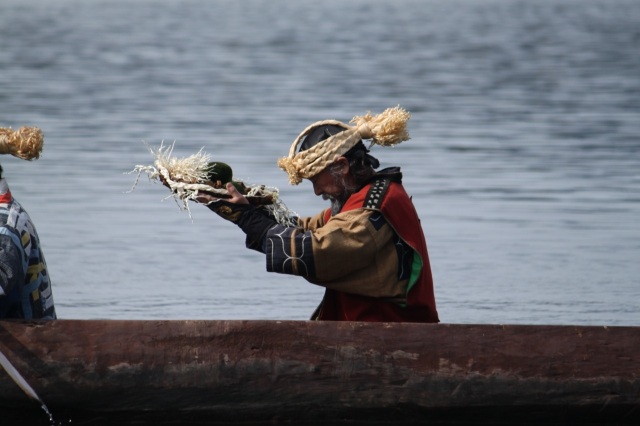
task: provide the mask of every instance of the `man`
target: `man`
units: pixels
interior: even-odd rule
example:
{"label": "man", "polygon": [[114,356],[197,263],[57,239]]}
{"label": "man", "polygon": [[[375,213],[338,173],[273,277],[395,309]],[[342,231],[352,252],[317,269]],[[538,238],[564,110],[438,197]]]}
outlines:
{"label": "man", "polygon": [[[0,318],[49,319],[56,319],[50,279],[37,232],[28,214],[17,201],[13,198],[0,165]],[[28,160],[38,158],[42,146],[41,135],[38,130],[34,136],[41,140],[33,147],[34,135],[22,128],[17,133],[4,129],[0,129],[0,154],[10,154]]]}
{"label": "man", "polygon": [[312,182],[315,194],[331,201],[331,207],[314,217],[297,219],[297,226],[289,227],[278,223],[261,209],[254,207],[231,185],[226,186],[232,198],[224,201],[204,195],[198,199],[222,217],[237,224],[247,234],[246,247],[266,253],[267,271],[304,276],[309,282],[326,287],[324,299],[311,318],[319,320],[410,322],[438,322],[430,265],[425,240],[415,208],[401,183],[402,175],[399,168],[393,167],[376,172],[380,162],[370,155],[362,140],[371,139],[373,143],[389,146],[410,139],[405,129],[409,114],[398,107],[389,109],[374,118],[370,114],[352,119],[353,126],[332,120],[317,122],[308,127],[295,140],[288,156],[279,161],[279,166],[288,172],[290,183],[295,184],[306,178]]}

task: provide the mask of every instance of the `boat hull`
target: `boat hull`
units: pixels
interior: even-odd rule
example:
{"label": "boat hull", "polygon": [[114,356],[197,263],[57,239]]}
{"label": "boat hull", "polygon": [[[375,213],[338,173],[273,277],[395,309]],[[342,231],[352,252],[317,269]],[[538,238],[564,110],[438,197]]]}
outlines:
{"label": "boat hull", "polygon": [[[54,414],[67,416],[76,424],[84,418],[152,420],[155,425],[175,419],[269,422],[307,421],[322,424],[350,421],[407,423],[429,420],[435,423],[467,422],[506,423],[617,423],[640,424],[640,327],[418,324],[290,321],[87,320],[60,320],[43,322],[0,321],[0,349]],[[40,415],[39,409],[4,372],[0,372],[0,418],[23,418],[26,411]]]}

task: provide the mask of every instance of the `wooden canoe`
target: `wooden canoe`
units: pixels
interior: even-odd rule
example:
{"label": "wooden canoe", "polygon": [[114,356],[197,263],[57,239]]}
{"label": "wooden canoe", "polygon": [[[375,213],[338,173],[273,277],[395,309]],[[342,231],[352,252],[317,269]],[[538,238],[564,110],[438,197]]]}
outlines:
{"label": "wooden canoe", "polygon": [[[640,424],[640,327],[512,325],[394,324],[295,321],[139,320],[67,320],[32,322],[0,320],[0,349],[57,418],[69,419],[73,425],[126,424],[182,424],[305,422],[313,424],[368,423],[408,424],[428,421],[435,424],[508,424],[591,423]],[[32,415],[30,425],[45,416],[4,371],[0,371],[0,419],[21,421]]]}

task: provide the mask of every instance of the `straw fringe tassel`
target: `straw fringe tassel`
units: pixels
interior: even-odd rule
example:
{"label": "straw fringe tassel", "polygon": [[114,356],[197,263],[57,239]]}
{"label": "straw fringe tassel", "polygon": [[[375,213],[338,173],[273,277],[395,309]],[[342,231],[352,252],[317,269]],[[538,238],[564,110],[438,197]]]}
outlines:
{"label": "straw fringe tassel", "polygon": [[36,159],[38,159],[42,150],[44,141],[43,133],[39,128],[33,127],[22,127],[15,131],[10,128],[0,128],[0,154],[10,154],[19,158],[30,161]]}
{"label": "straw fringe tassel", "polygon": [[389,108],[376,116],[372,116],[370,112],[363,116],[356,116],[349,122],[358,127],[363,139],[372,139],[372,143],[384,146],[390,146],[395,145],[410,139],[407,129],[407,123],[410,118],[410,113],[399,106],[393,108]]}

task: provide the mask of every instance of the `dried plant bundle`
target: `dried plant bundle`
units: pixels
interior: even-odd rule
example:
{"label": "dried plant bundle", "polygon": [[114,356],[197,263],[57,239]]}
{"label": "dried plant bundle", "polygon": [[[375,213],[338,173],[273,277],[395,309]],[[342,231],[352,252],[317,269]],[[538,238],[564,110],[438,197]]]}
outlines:
{"label": "dried plant bundle", "polygon": [[[181,158],[173,155],[175,141],[170,146],[162,144],[156,148],[146,145],[154,158],[153,165],[137,165],[131,173],[137,172],[137,177],[131,190],[136,187],[142,173],[146,173],[150,180],[161,182],[171,190],[171,194],[168,198],[173,197],[181,208],[188,211],[191,216],[188,200],[195,200],[200,193],[209,193],[220,199],[232,198],[224,186],[214,186],[214,182],[209,182],[209,175],[211,171],[211,157],[202,148],[195,154]],[[246,197],[251,203],[265,209],[277,219],[278,223],[291,224],[293,215],[279,198],[279,192],[278,188],[261,185],[248,185],[234,178],[234,182],[239,183],[247,188]]]}

